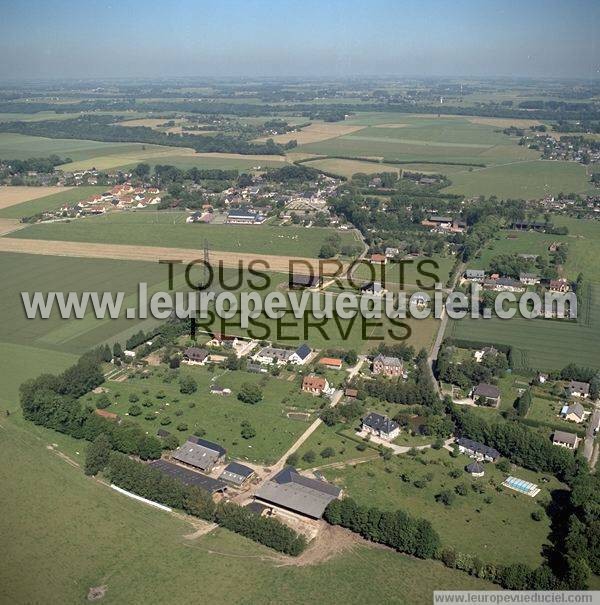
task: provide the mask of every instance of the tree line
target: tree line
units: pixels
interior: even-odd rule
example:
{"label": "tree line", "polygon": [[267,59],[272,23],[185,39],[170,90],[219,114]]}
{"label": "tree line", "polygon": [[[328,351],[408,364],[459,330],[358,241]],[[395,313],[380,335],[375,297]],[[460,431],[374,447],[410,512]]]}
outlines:
{"label": "tree line", "polygon": [[93,470],[97,472],[101,470],[113,484],[146,498],[173,508],[180,509],[193,516],[216,523],[228,529],[280,552],[293,556],[299,556],[306,546],[305,538],[274,518],[262,517],[232,502],[221,502],[216,504],[209,493],[196,486],[189,486],[149,466],[136,461],[118,452],[111,452],[106,461],[106,465],[100,468],[96,465]]}

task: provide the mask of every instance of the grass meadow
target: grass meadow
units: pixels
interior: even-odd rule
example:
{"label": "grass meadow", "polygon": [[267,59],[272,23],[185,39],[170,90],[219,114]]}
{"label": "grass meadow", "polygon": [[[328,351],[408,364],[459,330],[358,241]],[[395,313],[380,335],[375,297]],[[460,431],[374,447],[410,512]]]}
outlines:
{"label": "grass meadow", "polygon": [[[510,472],[519,477],[539,484],[543,491],[534,499],[503,489],[499,492],[495,488],[507,477],[491,464],[485,464],[486,475],[482,478],[473,478],[463,470],[470,461],[466,456],[451,458],[447,450],[441,450],[425,450],[416,457],[404,455],[394,457],[389,461],[380,460],[339,469],[324,469],[325,476],[344,488],[346,492],[360,503],[372,505],[388,510],[400,507],[415,515],[427,518],[439,533],[444,545],[454,545],[459,551],[476,555],[483,560],[501,564],[519,562],[534,566],[540,563],[542,546],[546,543],[550,527],[549,520],[544,514],[541,522],[532,521],[530,514],[534,511],[544,512],[539,503],[550,499],[549,491],[561,485],[548,475],[549,483],[541,483],[541,476],[517,467]],[[435,495],[445,488],[452,491],[461,483],[467,486],[466,496],[457,495],[450,507],[435,501]],[[449,474],[453,469],[463,473],[457,478],[452,478]],[[483,493],[474,492],[472,485],[483,486]],[[416,480],[423,480],[425,485],[421,487],[413,485]]]}
{"label": "grass meadow", "polygon": [[205,239],[211,249],[229,252],[255,253],[259,259],[262,254],[316,258],[322,245],[328,237],[335,233],[339,234],[342,244],[358,244],[353,232],[340,232],[325,228],[305,228],[292,226],[280,227],[264,225],[210,225],[186,223],[187,214],[183,212],[170,213],[149,211],[113,213],[101,216],[83,218],[67,222],[40,224],[33,225],[20,231],[17,236],[26,239],[33,239],[155,246],[203,249]]}

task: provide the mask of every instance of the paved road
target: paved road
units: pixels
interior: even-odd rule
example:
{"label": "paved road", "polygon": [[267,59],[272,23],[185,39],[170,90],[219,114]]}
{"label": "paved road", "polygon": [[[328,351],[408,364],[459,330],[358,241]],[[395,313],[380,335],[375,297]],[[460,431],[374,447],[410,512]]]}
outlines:
{"label": "paved road", "polygon": [[593,413],[588,422],[584,444],[584,455],[588,462],[593,469],[598,459],[597,451],[594,457],[594,452],[595,430],[600,421],[600,409],[596,408]]}

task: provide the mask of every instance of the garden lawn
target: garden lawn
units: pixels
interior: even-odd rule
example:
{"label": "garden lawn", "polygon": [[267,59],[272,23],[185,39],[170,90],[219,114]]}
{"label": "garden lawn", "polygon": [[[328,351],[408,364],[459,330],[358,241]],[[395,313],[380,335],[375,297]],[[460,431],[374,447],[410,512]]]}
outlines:
{"label": "garden lawn", "polygon": [[[476,480],[465,472],[464,467],[471,461],[465,455],[453,459],[447,450],[426,450],[415,458],[405,455],[396,456],[389,461],[379,460],[340,469],[324,470],[326,477],[344,488],[347,494],[361,503],[387,510],[402,509],[414,515],[428,519],[440,535],[444,546],[454,546],[458,551],[473,554],[486,561],[498,564],[523,563],[536,567],[541,561],[541,549],[548,541],[549,521],[539,504],[550,500],[549,490],[559,488],[559,483],[549,475],[549,483],[541,483],[541,475],[520,469],[511,470],[511,474],[538,484],[543,491],[534,499],[503,488],[500,494],[495,488],[507,477],[493,465],[485,464],[486,475]],[[435,496],[443,490],[454,490],[459,483],[467,486],[466,496],[457,495],[450,507],[436,501]],[[542,521],[536,522],[530,517],[533,511],[542,511]],[[471,485],[482,485],[486,493],[480,494],[472,490]],[[448,475],[454,468],[462,473],[456,480]],[[414,486],[416,480],[423,480],[425,484],[422,488]],[[491,497],[491,504],[484,501],[485,496]],[[402,474],[409,480],[403,481]]]}

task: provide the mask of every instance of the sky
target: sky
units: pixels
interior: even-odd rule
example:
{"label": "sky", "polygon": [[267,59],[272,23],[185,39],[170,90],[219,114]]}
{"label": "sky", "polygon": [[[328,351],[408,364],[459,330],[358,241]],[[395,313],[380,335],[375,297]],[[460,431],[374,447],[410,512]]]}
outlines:
{"label": "sky", "polygon": [[427,76],[515,76],[600,78],[600,0],[372,0],[368,1],[346,0],[212,0],[107,0],[0,0],[0,79],[77,78],[121,78],[247,76],[263,77]]}

